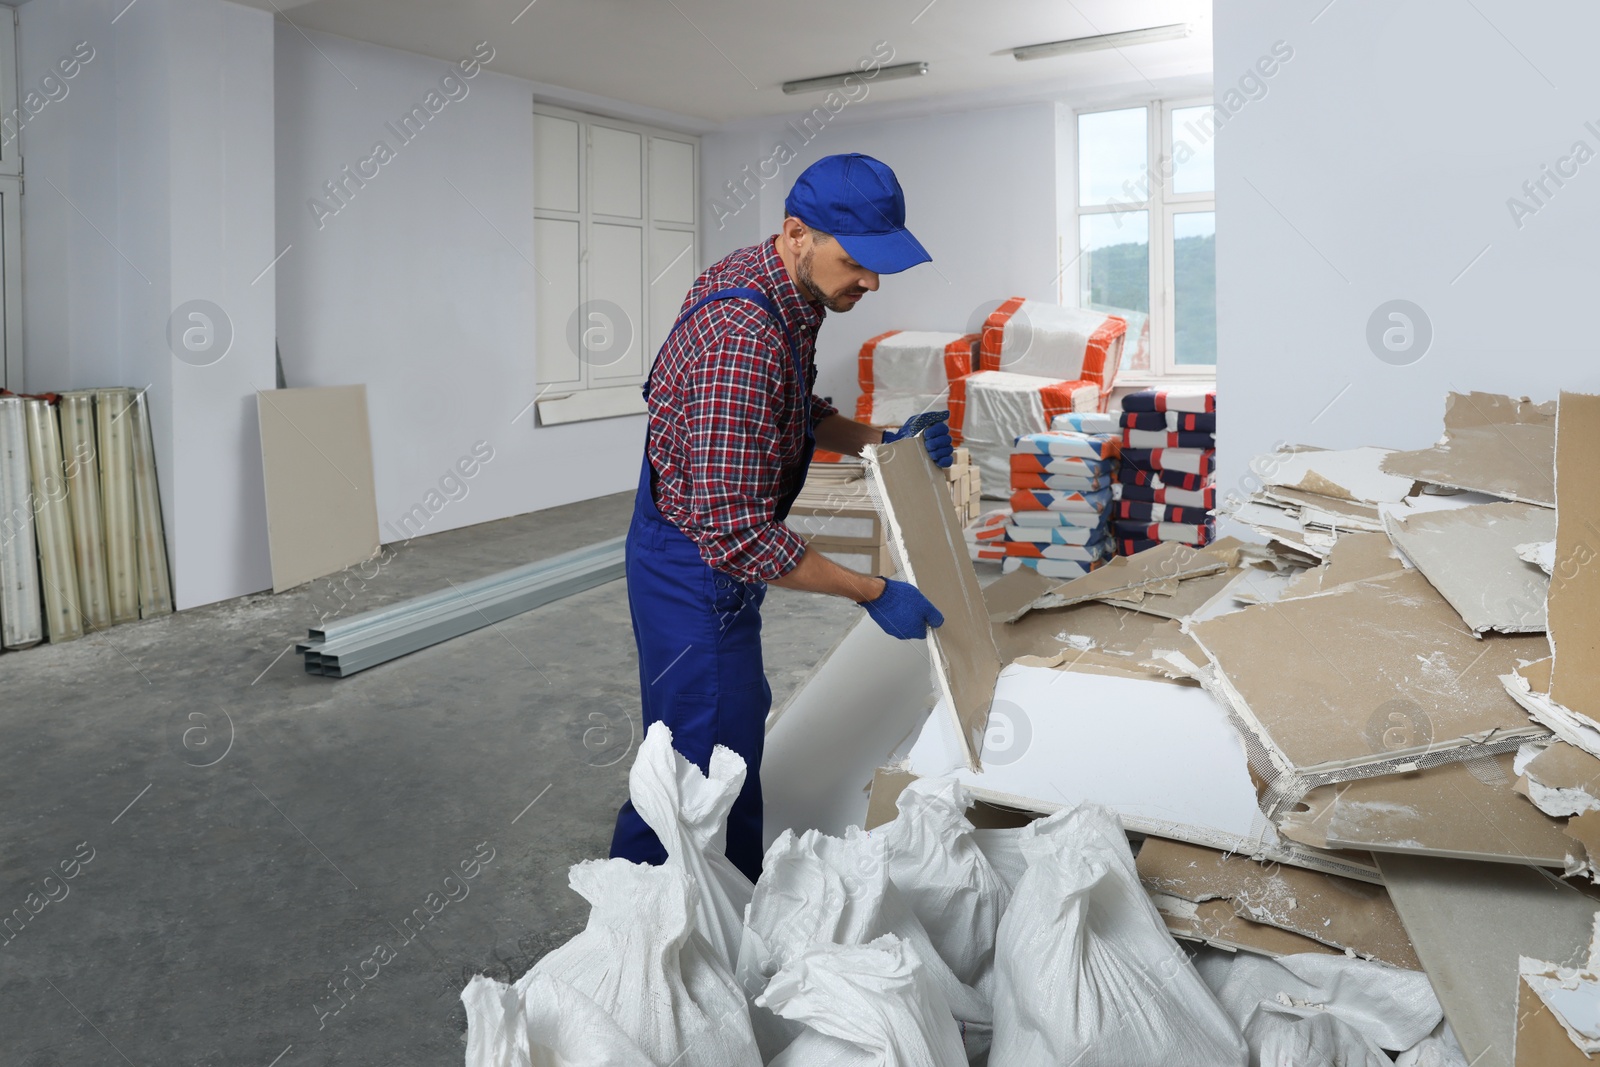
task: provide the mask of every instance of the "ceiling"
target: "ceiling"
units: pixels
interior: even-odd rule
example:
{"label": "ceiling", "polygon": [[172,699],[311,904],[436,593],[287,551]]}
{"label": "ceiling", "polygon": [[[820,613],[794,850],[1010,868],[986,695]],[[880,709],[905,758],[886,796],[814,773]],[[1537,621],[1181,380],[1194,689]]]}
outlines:
{"label": "ceiling", "polygon": [[[308,30],[320,30],[446,60],[468,56],[477,42],[486,41],[496,50],[490,69],[560,88],[594,94],[715,124],[796,113],[819,105],[825,93],[785,96],[779,87],[784,81],[850,71],[885,41],[894,54],[886,63],[927,61],[932,69],[926,77],[869,84],[872,103],[1079,91],[1114,85],[1157,84],[1209,74],[1211,67],[1210,0],[811,0],[803,4],[722,0],[499,0],[245,0]],[[1172,23],[1195,22],[1196,32],[1188,39],[1024,62],[1015,61],[1007,50],[1016,46]]]}

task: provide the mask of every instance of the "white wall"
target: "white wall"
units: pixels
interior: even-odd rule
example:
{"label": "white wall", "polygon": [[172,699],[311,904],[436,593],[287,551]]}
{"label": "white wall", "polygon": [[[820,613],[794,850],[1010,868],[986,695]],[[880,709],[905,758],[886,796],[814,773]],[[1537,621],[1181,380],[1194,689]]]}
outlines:
{"label": "white wall", "polygon": [[[857,393],[856,356],[862,341],[889,329],[966,330],[980,326],[983,314],[1011,295],[1055,302],[1059,268],[1056,244],[1057,179],[1056,104],[1041,102],[999,108],[867,121],[848,121],[848,109],[805,143],[794,127],[779,123],[705,136],[702,174],[704,231],[708,265],[731,250],[769,237],[782,225],[784,196],[805,167],[825,155],[860,151],[882,160],[894,170],[907,196],[907,226],[931,253],[934,261],[882,279],[880,290],[847,314],[830,313],[818,339],[818,394],[831,395],[844,413],[852,414]],[[739,207],[724,183],[743,180],[747,163],[758,174],[760,162],[772,158],[780,140],[797,153],[756,195],[756,202],[737,210],[719,230],[713,200],[732,210]]]}
{"label": "white wall", "polygon": [[[100,8],[67,0],[33,0],[19,9],[20,78],[25,93],[84,41],[94,52],[60,98],[41,110],[22,130],[26,389],[37,391],[119,384],[148,389],[175,597],[180,609],[254,591],[270,585],[254,391],[272,385],[273,287],[271,276],[254,281],[273,253],[272,15],[218,0],[144,0],[112,24]],[[233,342],[225,357],[206,367],[179,361],[168,347],[167,325],[174,308],[196,298],[214,302],[232,323]]]}
{"label": "white wall", "polygon": [[[286,382],[290,387],[366,383],[371,423],[381,538],[393,542],[418,531],[431,533],[632,488],[636,483],[644,433],[643,416],[538,428],[529,405],[540,392],[534,358],[532,83],[494,73],[492,60],[406,144],[388,128],[451,72],[452,64],[325,34],[299,32],[280,23],[277,36],[277,187],[278,249],[293,245],[277,266],[278,324]],[[396,152],[362,188],[347,184],[346,205],[319,224],[307,202],[316,196],[332,207],[323,185],[371,154],[380,139]],[[438,485],[479,440],[491,445],[495,456],[449,501]],[[425,525],[399,521],[418,504],[432,512]]]}
{"label": "white wall", "polygon": [[[1600,153],[1600,90],[1600,72],[1589,53],[1600,29],[1600,8],[1574,1],[1532,6],[1505,0],[1479,0],[1474,8],[1433,0],[1401,4],[1369,0],[1302,6],[1266,0],[1215,0],[1215,82],[1219,97],[1280,39],[1294,54],[1217,136],[1220,472],[1225,488],[1239,483],[1250,457],[1288,439],[1338,447],[1364,444],[1421,447],[1437,438],[1445,391],[1480,389],[1551,399],[1558,389],[1600,388],[1593,306],[1600,273],[1592,245],[1600,220],[1600,160],[1589,161],[1518,227],[1506,202],[1580,141]],[[1433,324],[1432,348],[1410,366],[1385,364],[1368,347],[1365,328],[1374,309],[1395,298],[1419,304]]]}

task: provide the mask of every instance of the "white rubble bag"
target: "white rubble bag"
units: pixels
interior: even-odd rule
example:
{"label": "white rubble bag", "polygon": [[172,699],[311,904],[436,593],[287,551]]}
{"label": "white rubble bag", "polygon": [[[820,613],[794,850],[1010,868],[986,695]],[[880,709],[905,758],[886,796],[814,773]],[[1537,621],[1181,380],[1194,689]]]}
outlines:
{"label": "white rubble bag", "polygon": [[1021,834],[1025,827],[976,828],[969,837],[984,855],[997,875],[1006,887],[1009,901],[1027,868],[1027,860],[1021,849]]}
{"label": "white rubble bag", "polygon": [[890,934],[865,945],[849,946],[821,943],[808,948],[776,974],[756,1003],[787,1019],[807,1027],[768,1067],[967,1067],[967,1057],[950,1007],[930,980],[915,953]]}
{"label": "white rubble bag", "polygon": [[1243,952],[1234,954],[1211,950],[1198,953],[1195,967],[1232,1019],[1244,1032],[1255,1062],[1267,1065],[1326,1063],[1349,1067],[1389,1067],[1390,1059],[1383,1049],[1399,1052],[1413,1047],[1431,1034],[1443,1019],[1442,1010],[1425,974],[1359,958],[1319,953],[1296,954],[1272,959]]}
{"label": "white rubble bag", "polygon": [[[939,955],[914,912],[890,881],[883,840],[850,826],[844,838],[834,838],[811,829],[799,837],[786,829],[767,851],[746,918],[735,975],[740,988],[754,1001],[776,974],[813,944],[861,945],[893,933],[921,962],[932,985],[938,989],[956,1019],[974,1031],[979,1048],[986,1045],[991,1012],[987,998],[959,981]],[[750,1010],[750,1020],[763,1056],[770,1059],[796,1039],[804,1028],[757,1005]]]}
{"label": "white rubble bag", "polygon": [[1395,1061],[1395,1067],[1469,1067],[1468,1061],[1447,1021],[1442,1021],[1431,1034],[1398,1056]]}
{"label": "white rubble bag", "polygon": [[520,1002],[509,985],[483,975],[475,975],[460,994],[467,1018],[466,1067],[529,1067],[530,1059]]}
{"label": "white rubble bag", "polygon": [[713,748],[707,775],[673,748],[671,729],[658,721],[650,726],[629,774],[630,799],[641,818],[654,831],[668,854],[667,864],[683,868],[695,888],[694,924],[730,973],[736,961],[745,910],[753,893],[753,884],[725,855],[726,820],[745,780],[747,769],[743,758],[721,744]]}
{"label": "white rubble bag", "polygon": [[579,863],[570,869],[569,885],[592,904],[588,923],[582,932],[544,957],[511,988],[521,1003],[532,1067],[586,1067],[603,1064],[693,1064],[697,1067],[756,1067],[761,1061],[750,1026],[746,1001],[730,974],[691,923],[693,888],[682,866],[651,866],[614,859]]}
{"label": "white rubble bag", "polygon": [[885,838],[890,878],[926,930],[935,949],[961,983],[978,988],[991,974],[996,930],[1010,896],[1010,890],[971,837],[974,828],[964,814],[970,803],[964,788],[954,778],[919,778],[910,783],[897,798],[898,817],[875,832]]}
{"label": "white rubble bag", "polygon": [[1030,824],[1021,831],[1021,846],[1029,864],[1000,923],[996,947],[993,1044],[989,1062],[1006,1067],[1167,1067],[1245,1067],[1248,1053],[1243,1038],[1169,933],[1139,882],[1131,851],[1117,816],[1102,806],[1084,803]]}

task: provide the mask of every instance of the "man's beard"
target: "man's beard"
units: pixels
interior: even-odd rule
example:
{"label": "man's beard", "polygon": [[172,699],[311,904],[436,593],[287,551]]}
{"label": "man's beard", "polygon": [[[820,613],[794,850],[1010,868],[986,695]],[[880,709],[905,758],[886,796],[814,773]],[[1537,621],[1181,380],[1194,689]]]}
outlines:
{"label": "man's beard", "polygon": [[802,288],[814,302],[820,303],[829,310],[835,312],[847,312],[855,306],[856,301],[847,299],[844,293],[830,295],[825,293],[816,285],[811,271],[815,249],[808,249],[797,261],[797,275]]}

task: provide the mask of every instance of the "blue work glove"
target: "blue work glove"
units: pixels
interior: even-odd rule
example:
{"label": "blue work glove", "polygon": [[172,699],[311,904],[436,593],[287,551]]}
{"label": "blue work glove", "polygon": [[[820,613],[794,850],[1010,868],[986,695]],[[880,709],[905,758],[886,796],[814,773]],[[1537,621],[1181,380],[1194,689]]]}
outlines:
{"label": "blue work glove", "polygon": [[953,459],[953,443],[947,422],[949,411],[924,412],[915,416],[897,431],[883,431],[883,443],[889,443],[922,434],[925,446],[930,456],[937,465],[943,468],[951,466]]}
{"label": "blue work glove", "polygon": [[941,627],[945,619],[942,614],[913,584],[885,578],[885,588],[878,598],[861,603],[874,621],[889,635],[904,640],[915,640],[926,636],[928,627]]}

